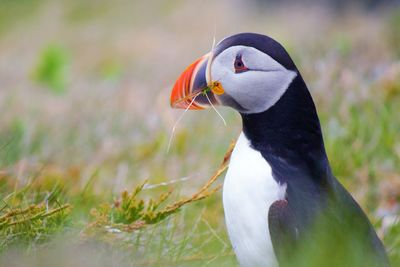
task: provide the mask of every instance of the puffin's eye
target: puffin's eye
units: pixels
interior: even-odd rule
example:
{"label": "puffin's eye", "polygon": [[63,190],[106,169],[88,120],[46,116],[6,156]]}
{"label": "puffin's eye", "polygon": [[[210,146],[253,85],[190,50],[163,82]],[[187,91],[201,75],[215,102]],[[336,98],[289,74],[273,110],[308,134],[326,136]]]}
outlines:
{"label": "puffin's eye", "polygon": [[245,65],[242,60],[242,56],[241,55],[237,55],[234,63],[235,73],[241,73],[247,71],[248,69]]}

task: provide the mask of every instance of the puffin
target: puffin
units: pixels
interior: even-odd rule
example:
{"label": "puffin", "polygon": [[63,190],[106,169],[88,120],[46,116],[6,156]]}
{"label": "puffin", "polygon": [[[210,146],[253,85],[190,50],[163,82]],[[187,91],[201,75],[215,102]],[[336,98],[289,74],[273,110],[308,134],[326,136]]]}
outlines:
{"label": "puffin", "polygon": [[223,39],[206,54],[187,67],[175,82],[170,97],[170,103],[173,108],[200,110],[220,105],[232,108],[241,114],[242,129],[233,151],[223,185],[222,197],[226,226],[233,250],[240,265],[244,267],[281,267],[285,266],[306,267],[320,266],[351,267],[386,267],[390,265],[385,248],[363,210],[351,195],[333,175],[324,145],[322,130],[316,108],[307,86],[294,62],[281,44],[268,36],[254,33],[241,33]]}

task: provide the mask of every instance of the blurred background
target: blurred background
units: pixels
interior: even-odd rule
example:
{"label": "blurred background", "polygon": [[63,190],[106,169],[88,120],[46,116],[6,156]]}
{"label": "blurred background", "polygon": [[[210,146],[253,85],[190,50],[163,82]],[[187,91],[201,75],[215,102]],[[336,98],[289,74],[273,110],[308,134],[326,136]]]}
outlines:
{"label": "blurred background", "polygon": [[[175,80],[188,64],[211,49],[214,33],[217,41],[232,34],[242,32],[256,32],[268,35],[282,43],[291,55],[309,87],[319,112],[328,154],[335,174],[359,202],[372,220],[385,243],[395,264],[400,264],[400,228],[399,224],[400,182],[400,0],[376,0],[354,1],[336,0],[271,1],[256,0],[186,1],[84,0],[0,0],[0,194],[3,204],[1,212],[43,203],[71,203],[72,210],[50,226],[12,228],[0,226],[1,240],[0,249],[4,266],[23,266],[34,253],[38,266],[51,265],[50,254],[55,258],[64,257],[67,267],[76,247],[60,250],[60,235],[69,235],[67,241],[81,246],[80,233],[90,221],[90,209],[115,200],[123,189],[129,190],[146,179],[161,191],[169,190],[159,184],[177,180],[172,185],[179,196],[194,193],[217,169],[229,145],[241,131],[240,117],[229,109],[219,108],[227,123],[226,128],[213,110],[187,112],[176,128],[170,151],[166,149],[174,124],[183,111],[169,108],[169,93]],[[93,258],[85,256],[85,266],[109,266],[107,259],[111,251],[118,254],[119,264],[184,266],[189,264],[236,266],[225,230],[219,192],[207,200],[185,207],[169,221],[141,232],[93,242],[78,251]],[[153,237],[158,236],[176,226],[176,230],[163,239]],[[26,258],[16,257],[22,249]],[[142,192],[145,198],[154,193]],[[56,246],[56,252],[47,250]],[[127,254],[119,255],[123,249]]]}

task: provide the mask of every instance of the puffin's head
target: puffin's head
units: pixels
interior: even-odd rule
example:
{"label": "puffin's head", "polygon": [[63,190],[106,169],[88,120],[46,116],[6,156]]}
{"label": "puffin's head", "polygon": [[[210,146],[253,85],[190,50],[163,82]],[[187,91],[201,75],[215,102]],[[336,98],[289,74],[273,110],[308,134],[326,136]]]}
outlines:
{"label": "puffin's head", "polygon": [[274,105],[286,91],[293,80],[298,74],[297,68],[284,48],[277,42],[271,38],[263,35],[251,33],[243,33],[228,37],[217,44],[213,50],[190,65],[181,75],[176,82],[171,94],[171,106],[175,108],[203,109],[210,106],[210,102],[214,105],[220,105],[229,106],[244,114],[259,113],[268,109]]}

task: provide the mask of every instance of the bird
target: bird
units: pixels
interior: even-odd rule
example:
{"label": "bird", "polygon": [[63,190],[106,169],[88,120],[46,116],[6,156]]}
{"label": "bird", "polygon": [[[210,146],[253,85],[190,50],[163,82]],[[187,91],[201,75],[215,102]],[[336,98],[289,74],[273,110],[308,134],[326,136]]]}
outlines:
{"label": "bird", "polygon": [[321,126],[315,105],[309,90],[297,67],[286,50],[279,42],[268,36],[256,33],[240,33],[224,38],[206,54],[187,67],[176,81],[171,92],[170,103],[173,108],[199,110],[217,106],[224,106],[232,108],[241,114],[242,129],[233,151],[223,185],[222,199],[226,226],[233,250],[240,265],[244,267],[269,267],[296,266],[385,267],[390,266],[386,250],[367,216],[352,196],[334,176],[326,153]]}

